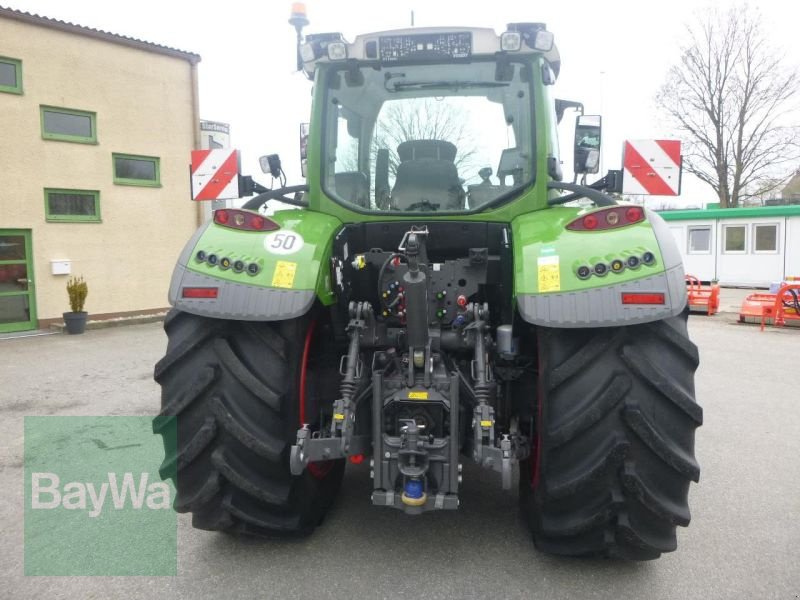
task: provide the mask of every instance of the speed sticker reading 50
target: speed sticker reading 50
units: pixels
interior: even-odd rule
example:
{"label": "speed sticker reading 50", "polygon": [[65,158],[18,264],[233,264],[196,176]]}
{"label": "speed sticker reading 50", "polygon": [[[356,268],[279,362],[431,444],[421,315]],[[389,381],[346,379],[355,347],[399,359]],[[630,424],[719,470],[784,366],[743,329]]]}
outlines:
{"label": "speed sticker reading 50", "polygon": [[282,255],[287,255],[295,253],[302,249],[304,242],[303,237],[298,233],[291,231],[277,231],[267,235],[264,240],[264,246],[267,251],[273,254]]}

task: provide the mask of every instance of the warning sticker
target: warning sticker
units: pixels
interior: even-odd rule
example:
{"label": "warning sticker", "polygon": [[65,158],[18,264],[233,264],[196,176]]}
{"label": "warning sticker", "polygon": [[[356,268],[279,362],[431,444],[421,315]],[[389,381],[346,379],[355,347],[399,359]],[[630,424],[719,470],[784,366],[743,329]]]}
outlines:
{"label": "warning sticker", "polygon": [[277,261],[271,284],[273,287],[286,288],[292,288],[296,273],[297,263],[284,261]]}
{"label": "warning sticker", "polygon": [[551,255],[547,256],[540,256],[538,259],[538,289],[539,293],[560,291],[560,274],[559,257],[556,255]]}
{"label": "warning sticker", "polygon": [[428,400],[429,396],[428,392],[424,391],[408,391],[408,399],[417,400]]}

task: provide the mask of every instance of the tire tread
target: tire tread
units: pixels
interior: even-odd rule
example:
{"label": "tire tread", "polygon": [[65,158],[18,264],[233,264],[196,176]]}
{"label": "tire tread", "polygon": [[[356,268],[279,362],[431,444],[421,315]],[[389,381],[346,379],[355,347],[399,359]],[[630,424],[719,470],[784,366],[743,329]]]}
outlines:
{"label": "tire tread", "polygon": [[543,551],[568,556],[602,556],[633,560],[651,560],[677,548],[676,526],[687,526],[691,520],[688,504],[689,481],[699,481],[700,468],[694,456],[694,430],[702,424],[703,414],[694,397],[694,373],[699,363],[698,350],[687,336],[687,313],[659,322],[624,327],[577,330],[539,329],[540,389],[544,395],[537,431],[540,447],[538,486],[534,487],[533,465],[521,470],[520,498],[537,546]]}

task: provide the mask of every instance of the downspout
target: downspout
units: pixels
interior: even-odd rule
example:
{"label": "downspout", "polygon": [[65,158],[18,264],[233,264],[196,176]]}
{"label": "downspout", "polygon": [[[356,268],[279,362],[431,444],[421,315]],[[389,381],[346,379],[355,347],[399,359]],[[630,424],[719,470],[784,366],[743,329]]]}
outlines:
{"label": "downspout", "polygon": [[[200,133],[199,124],[200,120],[199,111],[199,98],[198,77],[197,62],[199,62],[199,56],[198,61],[190,61],[192,96],[192,133],[193,131],[192,149],[196,150],[200,149]],[[198,227],[202,225],[204,221],[204,203],[200,202],[195,202],[196,206],[196,218]]]}

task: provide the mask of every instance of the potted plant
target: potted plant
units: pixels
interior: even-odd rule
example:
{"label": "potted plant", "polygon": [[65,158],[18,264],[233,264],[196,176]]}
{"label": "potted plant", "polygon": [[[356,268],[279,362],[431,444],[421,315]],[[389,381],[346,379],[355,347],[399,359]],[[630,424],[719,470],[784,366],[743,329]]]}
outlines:
{"label": "potted plant", "polygon": [[71,312],[62,313],[65,324],[68,334],[82,334],[85,330],[86,322],[88,313],[83,310],[86,298],[88,294],[88,286],[83,277],[77,278],[73,276],[69,280],[66,287],[68,293]]}

